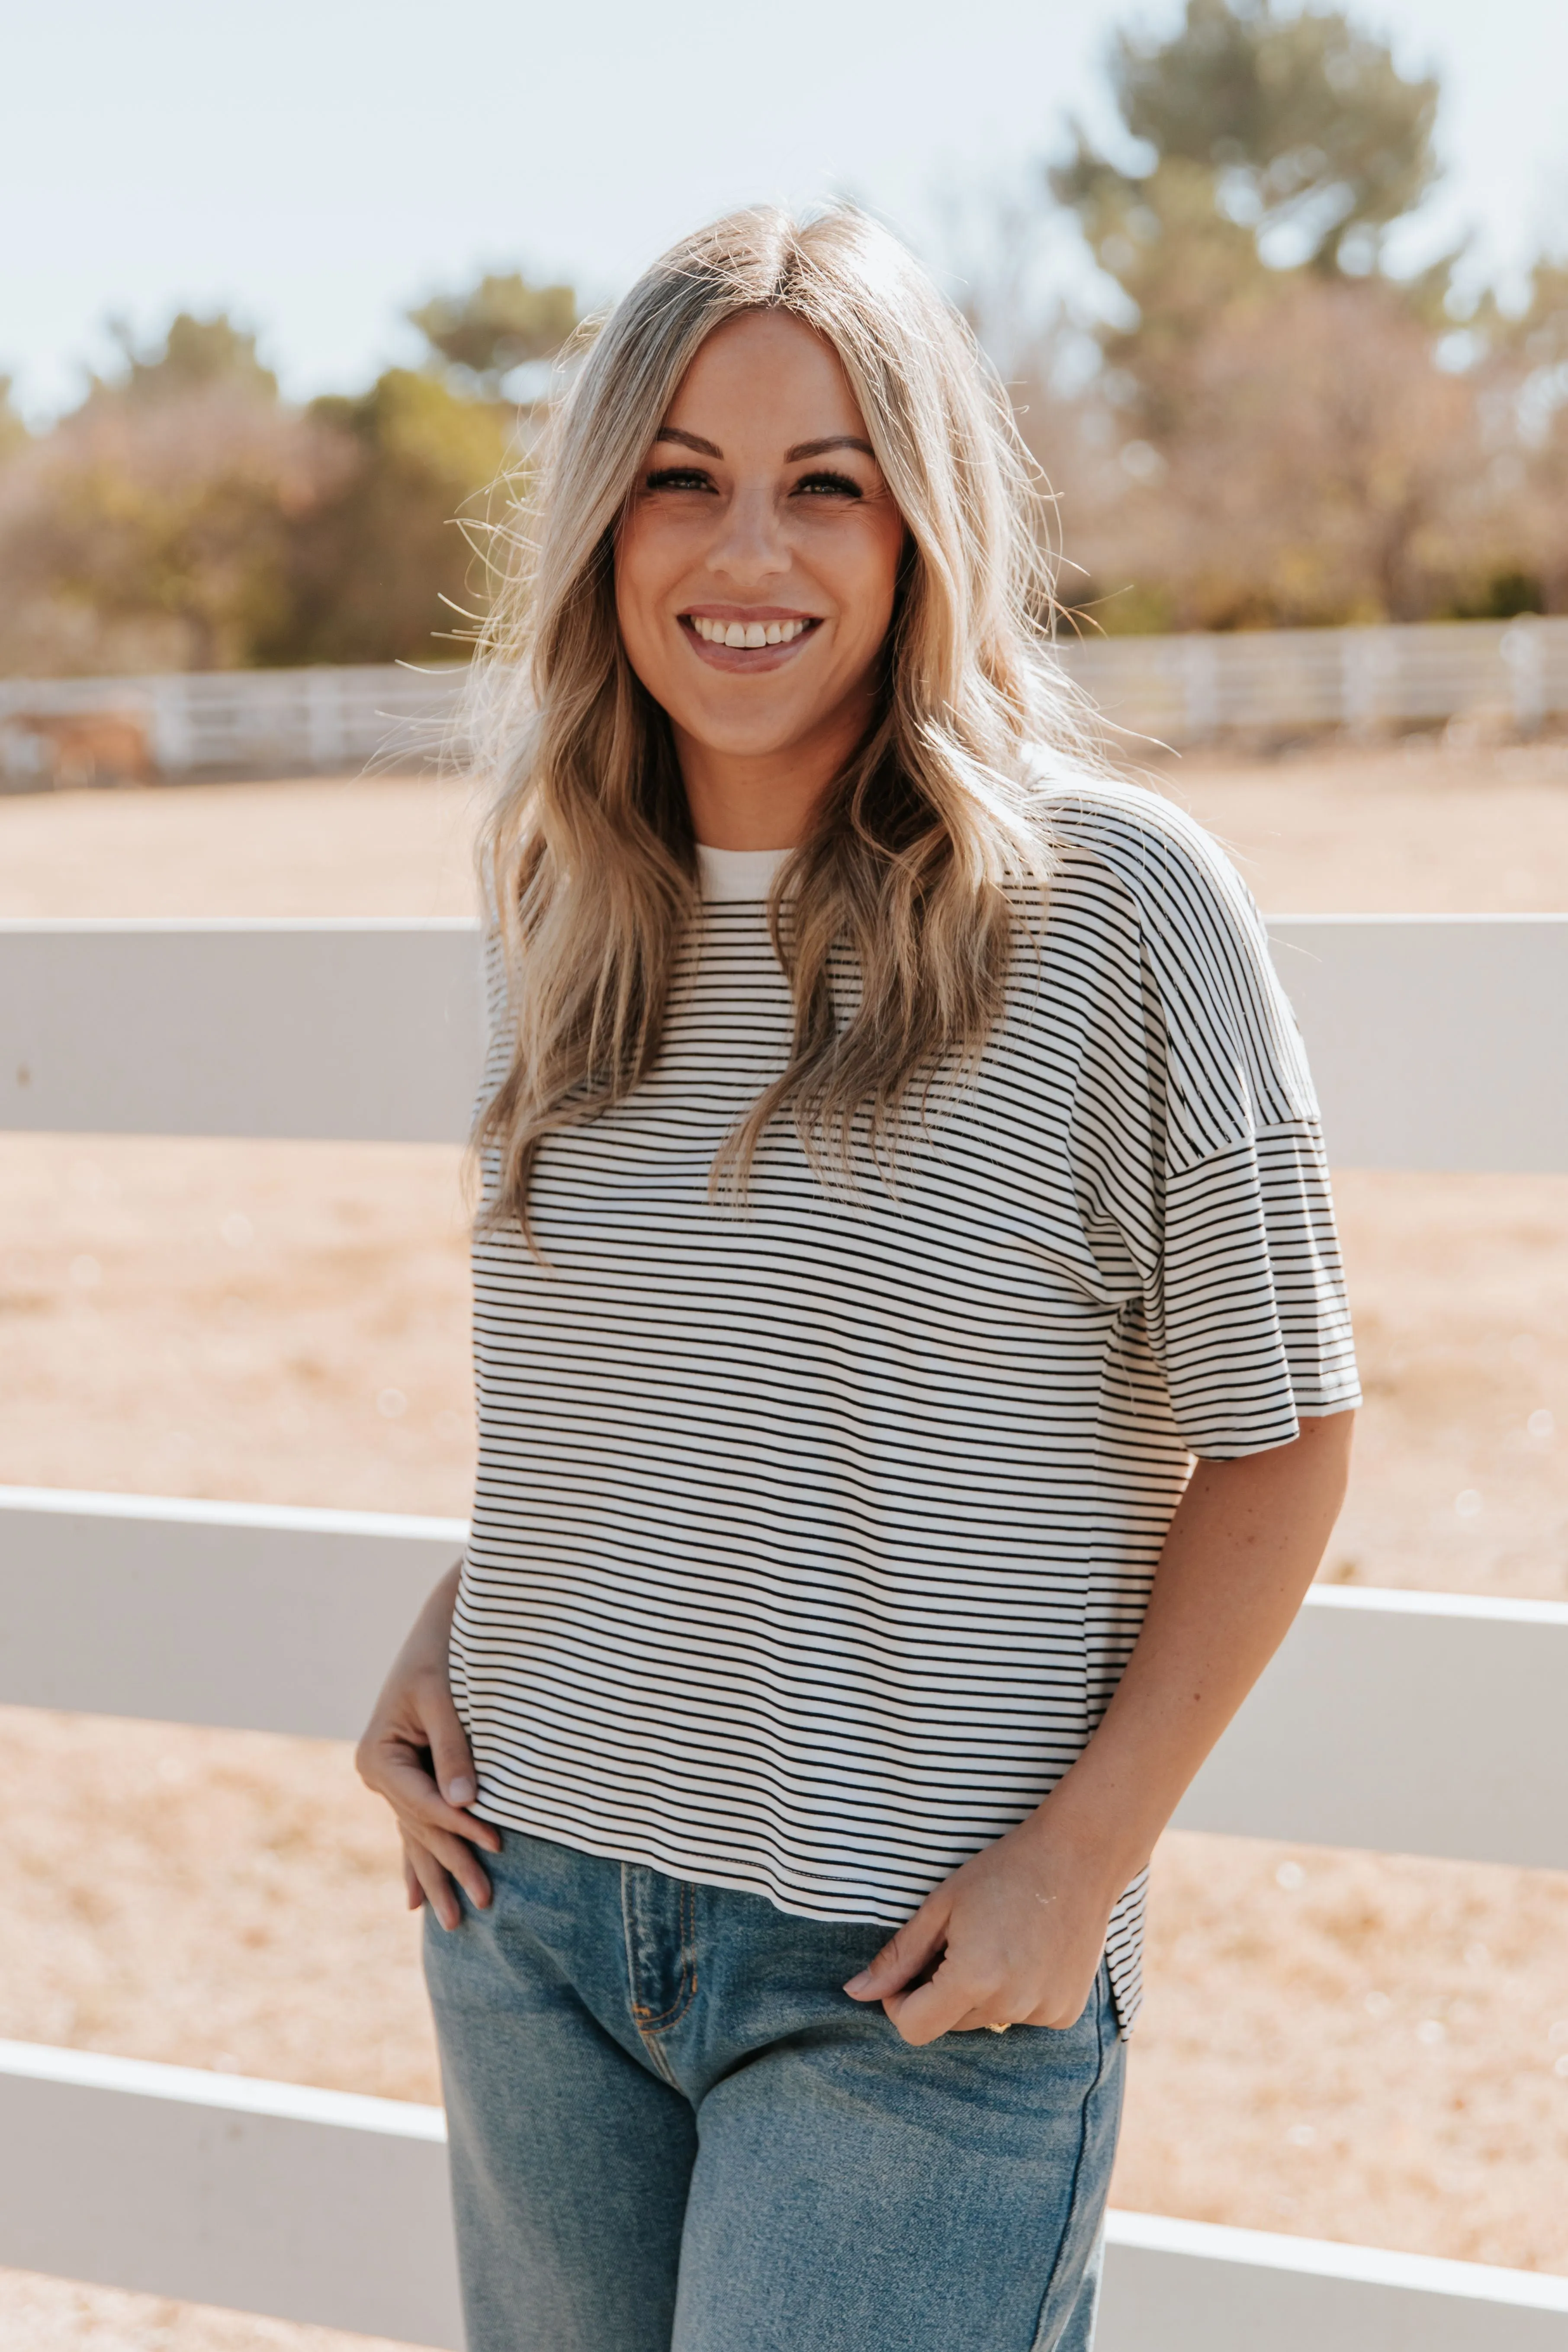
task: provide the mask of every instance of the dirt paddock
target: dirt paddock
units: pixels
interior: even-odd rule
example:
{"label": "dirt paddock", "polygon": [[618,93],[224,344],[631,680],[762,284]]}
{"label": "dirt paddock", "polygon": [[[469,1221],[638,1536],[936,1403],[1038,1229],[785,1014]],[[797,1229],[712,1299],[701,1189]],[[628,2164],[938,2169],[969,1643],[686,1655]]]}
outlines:
{"label": "dirt paddock", "polygon": [[[0,1137],[0,1482],[462,1514],[471,1466],[463,1229],[456,1153],[443,1149]],[[1128,2207],[1568,2273],[1568,1876],[1173,1836],[1156,1862],[1149,2009],[1135,2042],[1116,2201]],[[0,1906],[0,2034],[421,2099],[437,2095],[413,1925],[401,1911],[387,1826],[332,1745],[0,1710],[5,1906]],[[1568,1178],[1419,1178],[1344,1171],[1338,1188],[1368,1394],[1352,1496],[1324,1570],[1340,1581],[1568,1596]],[[471,809],[459,788],[390,779],[0,799],[0,915],[445,912],[466,909]],[[1157,777],[1226,839],[1266,908],[1546,911],[1568,908],[1568,746],[1455,751],[1431,746],[1331,751],[1269,762],[1195,757]],[[0,2273],[0,2346],[7,2352],[347,2352],[329,2333]]]}

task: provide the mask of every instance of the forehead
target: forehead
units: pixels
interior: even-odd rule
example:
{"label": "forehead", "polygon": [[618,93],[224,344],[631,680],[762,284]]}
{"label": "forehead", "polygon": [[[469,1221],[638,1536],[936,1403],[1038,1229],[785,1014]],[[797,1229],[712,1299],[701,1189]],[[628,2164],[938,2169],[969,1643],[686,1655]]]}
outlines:
{"label": "forehead", "polygon": [[839,358],[826,340],[803,321],[783,311],[754,311],[728,320],[707,337],[682,378],[662,421],[702,433],[723,445],[725,436],[754,437],[780,432],[788,442],[831,433],[865,435],[865,424]]}

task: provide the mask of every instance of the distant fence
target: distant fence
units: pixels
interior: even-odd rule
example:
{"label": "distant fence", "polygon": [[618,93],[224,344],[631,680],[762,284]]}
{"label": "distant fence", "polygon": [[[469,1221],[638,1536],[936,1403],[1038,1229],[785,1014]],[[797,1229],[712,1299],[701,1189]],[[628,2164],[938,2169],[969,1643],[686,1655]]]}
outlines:
{"label": "distant fence", "polygon": [[[1232,730],[1280,734],[1330,728],[1355,732],[1469,721],[1528,737],[1568,711],[1568,620],[1525,617],[1507,622],[1062,641],[1058,657],[1113,728],[1133,738],[1187,744]],[[115,758],[69,723],[110,712],[140,727],[154,767],[164,775],[330,772],[376,764],[406,769],[463,753],[458,724],[463,670],[458,666],[417,669],[394,667],[186,674],[144,677],[0,681],[0,787],[35,789],[55,782],[109,781]]]}
{"label": "distant fence", "polygon": [[1361,733],[1468,720],[1530,737],[1553,718],[1568,716],[1568,620],[1528,617],[1510,622],[1089,639],[1062,647],[1064,665],[1114,727],[1169,743],[1192,742],[1230,730],[1272,732],[1334,729]]}
{"label": "distant fence", "polygon": [[164,776],[288,774],[357,771],[373,762],[400,769],[434,764],[462,747],[451,741],[465,671],[458,665],[426,669],[379,666],[290,670],[179,673],[154,677],[44,680],[0,679],[0,789],[34,790],[57,782],[117,781],[113,762],[99,760],[85,731],[79,750],[64,723],[110,712],[141,727],[153,767]]}

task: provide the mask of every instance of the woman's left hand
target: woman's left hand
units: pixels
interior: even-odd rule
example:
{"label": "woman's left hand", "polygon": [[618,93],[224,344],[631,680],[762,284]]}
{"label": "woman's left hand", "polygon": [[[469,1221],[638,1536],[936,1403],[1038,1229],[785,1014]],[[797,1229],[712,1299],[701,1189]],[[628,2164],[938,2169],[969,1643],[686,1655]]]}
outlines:
{"label": "woman's left hand", "polygon": [[1088,2001],[1103,1953],[1109,1916],[1121,1885],[1108,1892],[1097,1873],[1054,1839],[1042,1811],[970,1859],[941,1885],[845,1990],[857,2001],[879,2000],[906,2042],[921,2047],[945,2033],[1023,2022],[1062,2030],[1075,2023]]}

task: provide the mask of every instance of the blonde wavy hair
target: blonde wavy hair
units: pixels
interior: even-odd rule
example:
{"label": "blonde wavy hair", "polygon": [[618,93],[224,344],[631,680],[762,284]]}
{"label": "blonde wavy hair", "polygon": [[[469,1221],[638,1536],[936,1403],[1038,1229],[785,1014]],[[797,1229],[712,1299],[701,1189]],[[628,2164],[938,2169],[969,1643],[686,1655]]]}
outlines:
{"label": "blonde wavy hair", "polygon": [[740,312],[779,310],[814,329],[837,353],[909,536],[874,721],[774,885],[769,920],[795,1006],[789,1061],[720,1149],[712,1181],[742,1192],[766,1130],[786,1115],[818,1175],[855,1182],[858,1160],[889,1180],[903,1118],[976,1060],[1001,1011],[1022,908],[1043,906],[1052,856],[1041,803],[1054,751],[1082,761],[1084,726],[1047,642],[1054,611],[1047,496],[1016,432],[1010,404],[963,320],[896,239],[856,209],[840,206],[802,222],[773,207],[738,212],[688,237],[653,265],[569,359],[529,494],[502,531],[508,559],[475,665],[471,721],[482,769],[497,781],[479,854],[503,942],[515,1038],[510,1066],[481,1109],[474,1143],[491,1162],[485,1222],[517,1216],[528,1239],[531,1172],[545,1138],[627,1097],[657,1060],[679,943],[699,913],[696,849],[668,720],[631,671],[617,629],[612,561],[618,522],[677,386],[706,337]]}

